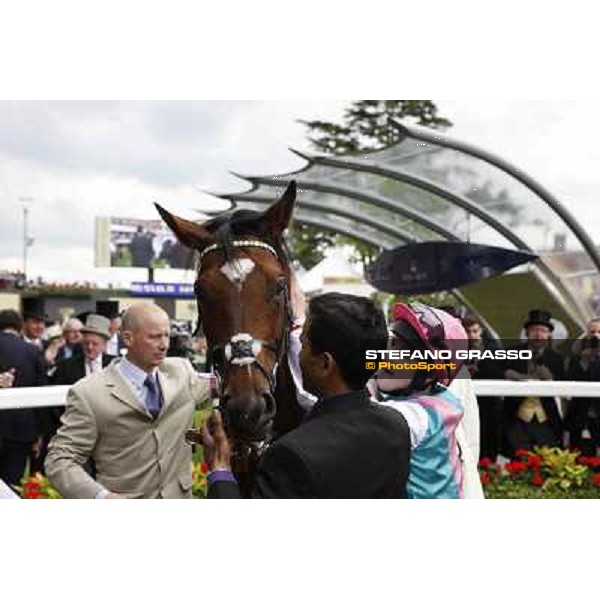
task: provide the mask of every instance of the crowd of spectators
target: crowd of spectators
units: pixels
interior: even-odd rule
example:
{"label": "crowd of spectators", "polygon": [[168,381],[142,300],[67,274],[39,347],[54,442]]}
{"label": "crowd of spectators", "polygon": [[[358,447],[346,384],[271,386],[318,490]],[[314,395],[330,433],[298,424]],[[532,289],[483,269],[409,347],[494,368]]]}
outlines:
{"label": "crowd of spectators", "polygon": [[[39,300],[34,298],[25,300],[22,314],[9,310],[0,311],[0,387],[22,387],[52,385],[71,385],[108,365],[114,357],[127,353],[120,340],[121,319],[116,302],[98,301],[95,312],[72,316],[61,323],[49,323]],[[513,457],[518,449],[531,449],[541,445],[574,448],[589,456],[595,456],[600,445],[600,399],[537,397],[532,395],[525,397],[478,397],[480,444],[480,457],[496,461],[499,456]],[[600,318],[591,319],[583,335],[573,343],[567,357],[561,355],[553,346],[552,336],[555,326],[551,313],[542,309],[532,309],[523,323],[523,340],[515,348],[531,350],[532,359],[490,360],[469,360],[464,367],[473,379],[600,381]],[[5,410],[0,413],[0,479],[14,486],[18,484],[28,462],[31,470],[43,472],[48,444],[60,425],[63,408]],[[170,355],[188,358],[199,372],[207,369],[206,339],[194,339],[189,324],[174,322],[171,327]],[[496,350],[503,344],[490,335],[481,321],[476,316],[462,315],[462,324],[467,334],[471,350]],[[94,464],[85,466],[93,475]]]}
{"label": "crowd of spectators", "polygon": [[[600,398],[562,398],[529,396],[525,397],[482,397],[478,399],[479,406],[481,441],[481,456],[495,461],[499,454],[512,458],[518,449],[530,450],[537,446],[567,447],[578,450],[585,455],[595,456],[600,445]],[[552,336],[555,326],[551,314],[546,310],[532,309],[523,325],[525,339],[515,348],[532,350],[531,360],[517,360],[495,361],[490,359],[470,361],[469,370],[473,378],[490,379],[557,381],[600,381],[600,318],[594,318],[587,325],[586,332],[572,344],[569,354],[565,357],[553,348]],[[474,349],[494,349],[499,347],[498,341],[486,336],[481,320],[471,316],[462,320],[470,340],[470,347]]]}

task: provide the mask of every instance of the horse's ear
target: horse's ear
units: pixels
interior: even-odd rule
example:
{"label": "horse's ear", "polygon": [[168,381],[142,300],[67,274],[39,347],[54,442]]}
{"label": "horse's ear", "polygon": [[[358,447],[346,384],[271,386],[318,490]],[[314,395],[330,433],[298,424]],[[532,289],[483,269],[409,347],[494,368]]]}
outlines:
{"label": "horse's ear", "polygon": [[167,225],[173,232],[179,241],[186,246],[192,248],[201,250],[214,242],[214,237],[207,231],[205,227],[201,224],[178,217],[172,214],[156,203],[155,205],[161,217]]}
{"label": "horse's ear", "polygon": [[269,232],[277,238],[281,238],[285,229],[287,228],[291,219],[294,208],[296,197],[296,182],[292,180],[284,192],[280,199],[265,212],[263,217],[264,221],[268,228]]}

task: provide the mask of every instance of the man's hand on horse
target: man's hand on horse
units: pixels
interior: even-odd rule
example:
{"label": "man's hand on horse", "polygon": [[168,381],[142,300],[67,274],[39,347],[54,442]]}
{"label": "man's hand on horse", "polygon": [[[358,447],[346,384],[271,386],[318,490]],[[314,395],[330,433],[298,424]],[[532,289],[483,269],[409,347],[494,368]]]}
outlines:
{"label": "man's hand on horse", "polygon": [[202,442],[204,449],[204,457],[211,471],[218,470],[231,470],[231,447],[224,428],[220,412],[218,410],[214,410],[204,424],[202,432]]}

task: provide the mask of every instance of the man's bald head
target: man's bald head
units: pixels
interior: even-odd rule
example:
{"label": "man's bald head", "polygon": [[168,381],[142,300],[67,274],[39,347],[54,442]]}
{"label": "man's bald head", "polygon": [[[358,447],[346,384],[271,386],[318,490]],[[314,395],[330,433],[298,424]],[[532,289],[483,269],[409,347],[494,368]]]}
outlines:
{"label": "man's bald head", "polygon": [[155,304],[149,303],[140,303],[130,307],[123,313],[121,328],[122,331],[136,331],[144,328],[148,321],[165,321],[169,322],[168,314],[160,307]]}
{"label": "man's bald head", "polygon": [[159,366],[165,358],[169,346],[170,322],[167,313],[155,304],[145,303],[135,305],[126,310],[122,318],[121,337],[128,350],[127,358],[134,364],[148,372]]}

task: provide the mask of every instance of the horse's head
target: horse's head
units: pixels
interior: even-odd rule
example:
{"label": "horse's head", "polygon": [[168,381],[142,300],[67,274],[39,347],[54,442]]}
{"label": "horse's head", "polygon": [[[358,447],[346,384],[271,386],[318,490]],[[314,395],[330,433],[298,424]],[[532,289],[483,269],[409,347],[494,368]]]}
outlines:
{"label": "horse's head", "polygon": [[223,215],[201,224],[176,217],[157,205],[160,215],[182,243],[199,251],[199,266],[194,288],[197,297],[199,318],[207,338],[210,360],[219,380],[221,404],[226,426],[233,438],[244,441],[257,441],[265,438],[275,416],[275,380],[278,363],[285,359],[291,314],[289,295],[289,267],[283,251],[283,233],[290,221],[296,196],[296,183],[292,182],[279,200],[263,213],[243,210]]}

